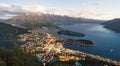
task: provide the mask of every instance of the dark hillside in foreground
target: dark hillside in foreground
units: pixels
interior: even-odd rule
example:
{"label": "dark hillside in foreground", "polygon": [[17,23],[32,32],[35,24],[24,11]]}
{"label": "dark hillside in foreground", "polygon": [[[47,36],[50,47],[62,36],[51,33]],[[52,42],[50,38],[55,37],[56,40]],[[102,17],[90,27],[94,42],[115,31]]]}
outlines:
{"label": "dark hillside in foreground", "polygon": [[105,25],[104,26],[104,27],[115,31],[120,32],[120,18],[116,19],[114,19],[106,22],[101,24]]}
{"label": "dark hillside in foreground", "polygon": [[15,46],[10,49],[12,50],[8,50],[4,48],[0,48],[0,66],[43,66],[42,62],[38,61],[37,57],[34,56],[34,55],[22,52],[21,48],[19,46],[15,45]]}
{"label": "dark hillside in foreground", "polygon": [[0,46],[6,47],[9,48],[14,44],[22,44],[16,39],[18,39],[18,35],[22,34],[27,33],[28,30],[26,29],[18,28],[18,27],[7,24],[1,23],[0,21]]}

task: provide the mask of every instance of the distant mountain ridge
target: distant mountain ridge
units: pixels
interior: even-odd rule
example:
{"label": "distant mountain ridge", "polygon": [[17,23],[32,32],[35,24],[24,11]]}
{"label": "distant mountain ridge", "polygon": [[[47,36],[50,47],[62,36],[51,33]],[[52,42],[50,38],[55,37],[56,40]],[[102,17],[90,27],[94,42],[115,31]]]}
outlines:
{"label": "distant mountain ridge", "polygon": [[105,25],[103,26],[106,28],[116,31],[120,32],[120,18],[116,18],[116,19],[111,20],[101,24]]}
{"label": "distant mountain ridge", "polygon": [[82,19],[78,18],[71,17],[65,16],[63,16],[51,14],[37,13],[31,13],[29,14],[25,14],[17,16],[14,17],[6,21],[7,23],[12,24],[23,27],[28,28],[34,29],[38,28],[47,29],[62,29],[58,27],[58,25],[65,24],[66,24],[80,23],[80,21]]}
{"label": "distant mountain ridge", "polygon": [[60,24],[69,24],[74,23],[72,22],[79,23],[80,22],[80,18],[77,18],[65,16],[55,15],[51,14],[37,13],[30,13],[32,14],[27,14],[16,16],[8,20],[13,23],[19,24],[31,21],[32,20],[37,21],[41,23],[47,23]]}
{"label": "distant mountain ridge", "polygon": [[27,22],[28,23],[31,21],[36,21],[40,23],[49,23],[57,25],[66,24],[71,24],[85,22],[99,22],[97,23],[101,22],[100,23],[104,21],[100,20],[90,19],[82,18],[78,17],[80,18],[78,18],[66,16],[57,15],[51,14],[37,13],[30,13],[32,14],[27,14],[16,16],[8,20],[9,22],[10,23],[20,25],[22,25]]}

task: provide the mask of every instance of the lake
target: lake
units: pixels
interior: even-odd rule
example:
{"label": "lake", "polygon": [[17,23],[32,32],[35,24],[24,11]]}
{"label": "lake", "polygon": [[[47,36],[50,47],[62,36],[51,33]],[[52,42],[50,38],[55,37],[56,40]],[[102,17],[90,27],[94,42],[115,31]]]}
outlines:
{"label": "lake", "polygon": [[120,33],[115,32],[111,30],[104,28],[103,25],[98,24],[100,23],[78,23],[80,24],[68,25],[61,25],[60,27],[64,28],[65,29],[77,32],[83,33],[87,36],[83,37],[74,37],[70,36],[60,35],[57,34],[57,30],[48,30],[48,32],[59,36],[59,37],[63,38],[67,39],[65,38],[80,39],[85,39],[93,41],[94,44],[96,44],[92,47],[74,46],[76,45],[65,44],[64,47],[69,48],[76,50],[82,51],[88,53],[98,55],[109,58],[113,59],[120,60]]}

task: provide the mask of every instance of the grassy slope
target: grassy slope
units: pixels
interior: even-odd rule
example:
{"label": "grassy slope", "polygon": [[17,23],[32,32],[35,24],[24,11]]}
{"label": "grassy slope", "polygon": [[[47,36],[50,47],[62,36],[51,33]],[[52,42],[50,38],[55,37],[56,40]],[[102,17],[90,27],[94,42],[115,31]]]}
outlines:
{"label": "grassy slope", "polygon": [[41,23],[37,21],[33,20],[32,20],[28,22],[26,22],[20,26],[23,26],[27,28],[43,28],[44,27],[48,29],[61,29],[61,28],[54,24],[50,23]]}

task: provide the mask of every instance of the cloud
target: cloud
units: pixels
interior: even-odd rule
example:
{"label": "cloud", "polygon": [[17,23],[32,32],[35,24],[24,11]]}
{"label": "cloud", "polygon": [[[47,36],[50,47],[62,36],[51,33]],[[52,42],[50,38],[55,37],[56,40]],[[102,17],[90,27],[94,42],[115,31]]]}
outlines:
{"label": "cloud", "polygon": [[[11,5],[0,3],[0,15],[5,16],[8,14],[11,15],[9,14],[14,15],[18,15],[32,13],[43,12],[41,13],[50,14],[61,15],[65,15],[73,17],[78,17],[91,18],[95,18],[99,16],[102,16],[102,14],[97,14],[89,11],[79,10],[73,10],[65,9],[55,8],[47,7],[39,5],[25,6],[15,5]],[[93,4],[96,5],[98,4]]]}
{"label": "cloud", "polygon": [[93,6],[101,6],[105,5],[101,2],[95,2],[90,4]]}
{"label": "cloud", "polygon": [[103,6],[104,4],[104,3],[100,1],[96,1],[94,2],[89,2],[85,3],[87,2],[82,3],[83,6],[88,6],[90,7],[93,6],[91,7],[96,6],[94,7],[99,6]]}
{"label": "cloud", "polygon": [[21,7],[22,6],[15,5],[11,5],[1,4],[0,2],[0,14],[6,14],[7,13],[12,14],[16,14],[23,13],[28,12]]}
{"label": "cloud", "polygon": [[9,7],[11,6],[6,4],[0,3],[0,8],[5,7]]}

